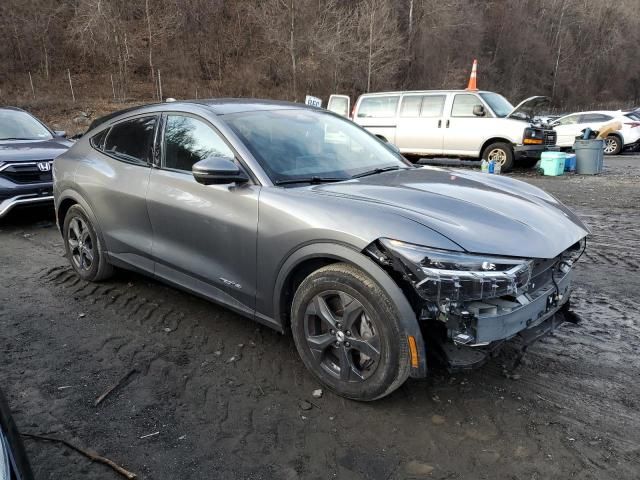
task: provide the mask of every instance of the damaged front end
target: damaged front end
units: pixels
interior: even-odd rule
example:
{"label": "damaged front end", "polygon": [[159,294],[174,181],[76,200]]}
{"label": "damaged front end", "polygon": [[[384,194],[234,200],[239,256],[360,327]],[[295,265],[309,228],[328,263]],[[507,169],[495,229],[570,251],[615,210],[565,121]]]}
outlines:
{"label": "damaged front end", "polygon": [[[412,303],[431,352],[439,354],[451,370],[471,368],[480,365],[507,340],[517,337],[521,345],[525,346],[552,331],[566,319],[564,314],[568,309],[574,265],[587,245],[584,238],[553,259],[529,259],[470,254],[434,249],[390,239],[382,238],[368,246],[365,251],[394,277]],[[574,317],[567,315],[570,322]]]}

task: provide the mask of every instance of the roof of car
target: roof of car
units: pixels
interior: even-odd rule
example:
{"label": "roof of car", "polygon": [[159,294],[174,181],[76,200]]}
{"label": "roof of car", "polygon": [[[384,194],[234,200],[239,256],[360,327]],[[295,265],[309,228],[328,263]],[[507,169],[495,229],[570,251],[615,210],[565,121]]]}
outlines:
{"label": "roof of car", "polygon": [[364,93],[360,97],[371,96],[398,95],[404,94],[427,93],[495,93],[495,92],[479,90],[453,89],[437,89],[433,90],[417,90],[395,91],[376,92]]}
{"label": "roof of car", "polygon": [[164,110],[169,110],[179,107],[200,106],[206,107],[213,113],[217,115],[222,115],[249,111],[264,110],[289,109],[317,109],[317,107],[312,107],[305,104],[283,101],[247,98],[214,98],[210,99],[184,100],[134,106],[107,114],[94,120],[90,125],[87,131],[91,130],[104,123],[114,118],[127,113]]}
{"label": "roof of car", "polygon": [[19,111],[26,111],[18,107],[10,106],[0,106],[0,110],[4,110]]}

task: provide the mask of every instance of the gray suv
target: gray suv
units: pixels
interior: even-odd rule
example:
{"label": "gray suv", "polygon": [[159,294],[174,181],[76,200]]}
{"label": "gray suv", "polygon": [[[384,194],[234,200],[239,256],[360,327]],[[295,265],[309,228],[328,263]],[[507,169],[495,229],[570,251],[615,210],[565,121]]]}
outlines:
{"label": "gray suv", "polygon": [[574,263],[584,248],[588,228],[557,199],[534,187],[509,178],[438,168],[412,166],[389,145],[352,122],[330,112],[298,104],[255,100],[212,100],[151,105],[122,112],[99,122],[54,164],[54,193],[57,218],[71,265],[81,278],[95,282],[109,277],[114,266],[137,270],[216,302],[283,333],[291,332],[302,361],[318,380],[343,397],[371,401],[389,394],[409,377],[427,376],[427,352],[439,356],[452,369],[475,367],[507,339],[517,337],[525,344],[557,327],[567,311]]}

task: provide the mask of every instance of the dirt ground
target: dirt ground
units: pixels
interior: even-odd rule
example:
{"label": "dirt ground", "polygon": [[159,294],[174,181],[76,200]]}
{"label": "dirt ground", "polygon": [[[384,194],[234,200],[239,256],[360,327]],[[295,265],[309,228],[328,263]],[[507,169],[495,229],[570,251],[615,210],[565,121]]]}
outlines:
{"label": "dirt ground", "polygon": [[[640,289],[640,155],[629,155],[607,160],[605,174],[595,177],[541,177],[522,171],[513,175],[548,190],[576,210],[593,229],[586,254],[578,266],[573,306],[583,320],[579,325],[564,324],[556,333],[531,347],[521,366],[506,375],[503,369],[504,355],[473,372],[450,376],[438,369],[428,380],[412,380],[386,399],[368,404],[347,401],[327,392],[318,400],[310,395],[318,386],[302,366],[290,339],[217,306],[144,277],[124,272],[104,284],[82,283],[68,268],[50,210],[18,211],[0,223],[0,385],[14,407],[17,424],[26,433],[46,433],[99,452],[146,479],[531,479],[636,479],[640,477]],[[57,444],[26,439],[26,444],[37,479],[117,479],[117,473]],[[96,398],[134,367],[137,371],[98,407],[93,406]]]}

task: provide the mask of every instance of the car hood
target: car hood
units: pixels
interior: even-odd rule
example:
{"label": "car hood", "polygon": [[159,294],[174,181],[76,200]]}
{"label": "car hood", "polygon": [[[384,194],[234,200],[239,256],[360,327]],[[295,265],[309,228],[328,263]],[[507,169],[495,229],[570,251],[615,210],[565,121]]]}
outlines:
{"label": "car hood", "polygon": [[371,203],[384,208],[393,208],[397,213],[421,224],[439,233],[469,252],[528,258],[553,258],[588,234],[589,230],[578,217],[555,198],[536,187],[510,178],[466,171],[429,167],[422,167],[385,173],[348,181],[308,187],[315,194],[338,196]]}
{"label": "car hood", "polygon": [[63,153],[70,148],[72,144],[69,140],[53,138],[46,140],[28,140],[0,141],[0,162],[13,161],[29,161],[52,160]]}
{"label": "car hood", "polygon": [[549,98],[545,96],[534,96],[526,99],[519,103],[506,117],[530,121],[534,119],[541,108],[549,104]]}

